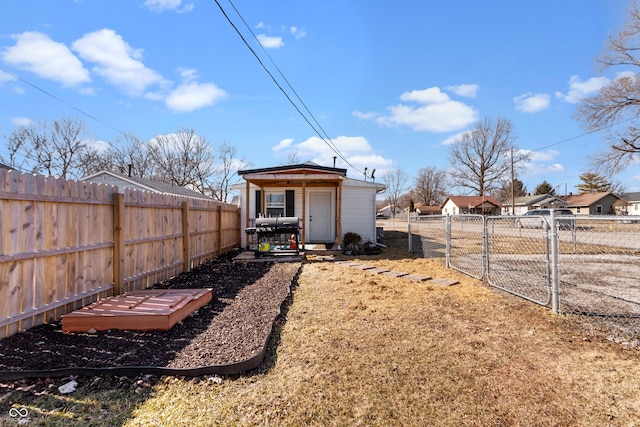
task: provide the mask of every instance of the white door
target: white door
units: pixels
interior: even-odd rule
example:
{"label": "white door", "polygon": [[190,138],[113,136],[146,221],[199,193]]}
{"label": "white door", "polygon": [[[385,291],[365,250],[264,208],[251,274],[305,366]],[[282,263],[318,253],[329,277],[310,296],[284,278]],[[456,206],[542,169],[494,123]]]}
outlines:
{"label": "white door", "polygon": [[332,207],[331,205],[332,195],[331,191],[311,191],[309,194],[309,217],[308,240],[311,242],[329,242],[333,240],[332,223],[331,217]]}

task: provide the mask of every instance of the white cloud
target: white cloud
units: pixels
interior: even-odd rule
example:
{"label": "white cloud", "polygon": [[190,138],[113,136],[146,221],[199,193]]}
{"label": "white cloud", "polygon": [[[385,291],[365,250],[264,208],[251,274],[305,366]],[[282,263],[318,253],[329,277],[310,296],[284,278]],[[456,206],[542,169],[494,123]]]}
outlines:
{"label": "white cloud", "polygon": [[537,94],[533,94],[529,92],[514,98],[514,101],[516,105],[516,110],[528,113],[536,113],[544,110],[548,108],[550,104],[550,95],[541,93]]}
{"label": "white cloud", "polygon": [[380,114],[373,112],[363,112],[356,110],[351,113],[356,117],[365,120],[370,120],[375,118]]}
{"label": "white cloud", "polygon": [[273,147],[272,146],[272,151],[276,152],[281,151],[291,146],[294,140],[293,138],[287,138],[282,140],[281,140],[279,144]]}
{"label": "white cloud", "polygon": [[478,112],[471,107],[462,103],[455,101],[448,102],[429,105],[418,107],[403,105],[392,106],[388,108],[391,114],[389,116],[379,117],[375,120],[379,123],[388,126],[393,126],[402,125],[411,127],[414,131],[441,132],[448,132],[463,128],[478,120]]}
{"label": "white cloud", "polygon": [[11,36],[17,41],[14,46],[6,48],[0,53],[0,57],[4,62],[33,73],[43,78],[59,82],[65,86],[73,86],[89,82],[90,78],[88,70],[86,70],[81,62],[64,44],[54,41],[44,34],[37,32],[25,32]]}
{"label": "white cloud", "polygon": [[85,35],[72,43],[72,47],[82,59],[98,64],[91,69],[131,96],[140,96],[150,85],[168,85],[160,74],[153,70],[148,68],[141,62],[142,50],[132,48],[112,29],[102,29]]}
{"label": "white cloud", "polygon": [[[147,8],[153,12],[159,13],[170,10],[174,10],[179,13],[192,11],[194,7],[194,3],[185,2],[183,5],[182,0],[146,0],[144,4]],[[184,6],[180,9],[181,4]]]}
{"label": "white cloud", "polygon": [[268,36],[264,34],[260,34],[256,36],[259,42],[263,47],[267,49],[272,48],[278,48],[283,47],[284,43],[281,37],[278,37]]}
{"label": "white cloud", "polygon": [[560,172],[564,171],[564,168],[562,164],[558,163],[554,163],[552,164],[547,166],[547,171],[552,173],[556,172]]}
{"label": "white cloud", "polygon": [[556,150],[540,151],[534,151],[523,149],[522,148],[521,152],[530,156],[530,161],[535,162],[548,162],[553,160],[559,156],[560,152]]}
{"label": "white cloud", "polygon": [[569,80],[569,89],[567,93],[557,92],[555,93],[556,97],[570,103],[577,103],[583,98],[595,93],[604,86],[609,83],[609,79],[605,77],[593,77],[583,82],[578,75],[573,75]]}
{"label": "white cloud", "polygon": [[304,37],[307,35],[306,31],[302,30],[295,26],[291,26],[289,29],[291,33],[295,38],[295,39],[299,39]]}
{"label": "white cloud", "polygon": [[559,173],[564,171],[564,166],[555,160],[562,154],[558,150],[536,151],[523,149],[519,151],[524,154],[528,154],[530,157],[529,162],[523,166],[524,175],[529,176],[536,176],[548,174]]}
{"label": "white cloud", "polygon": [[400,96],[400,100],[405,101],[413,101],[421,103],[436,104],[446,103],[450,100],[449,96],[441,91],[438,87],[432,87],[427,89],[421,90],[414,90],[410,92],[405,92]]}
{"label": "white cloud", "polygon": [[363,119],[375,120],[378,124],[391,127],[398,126],[407,126],[416,131],[439,132],[449,132],[461,129],[478,120],[478,113],[476,109],[459,101],[454,101],[437,87],[433,87],[422,90],[415,90],[401,94],[400,101],[411,102],[427,105],[418,105],[400,104],[388,107],[389,114],[385,115],[373,113],[364,113],[356,111],[352,114]]}
{"label": "white cloud", "polygon": [[468,130],[464,130],[466,131],[459,132],[447,138],[440,143],[443,145],[450,145],[456,142],[457,141],[470,131]]}
{"label": "white cloud", "polygon": [[[384,171],[392,169],[392,160],[383,157],[375,152],[365,137],[361,137],[339,136],[331,140],[339,150],[351,164],[361,171],[367,166],[369,172],[376,168],[376,176],[380,176]],[[318,137],[312,137],[295,145],[291,139],[285,139],[271,149],[285,154],[296,153],[298,158],[302,161],[312,161],[318,164],[326,166],[333,166],[333,158],[336,154],[323,140]],[[336,160],[336,167],[351,169],[353,173],[357,173],[352,168],[339,157]],[[363,178],[359,176],[353,175],[357,179]]]}
{"label": "white cloud", "polygon": [[463,84],[459,85],[446,86],[446,89],[452,92],[457,95],[466,97],[475,98],[479,89],[479,85],[475,84]]}
{"label": "white cloud", "polygon": [[11,120],[11,123],[16,126],[30,126],[33,122],[30,118],[22,117],[16,117]]}
{"label": "white cloud", "polygon": [[98,152],[105,153],[110,147],[110,146],[109,142],[97,139],[89,139],[84,141],[88,147],[92,148],[98,151]]}
{"label": "white cloud", "polygon": [[17,80],[15,77],[8,73],[1,70],[0,71],[0,85],[6,82],[14,81],[18,81]]}
{"label": "white cloud", "polygon": [[171,110],[175,112],[188,112],[203,108],[212,105],[217,101],[227,95],[225,91],[219,88],[215,84],[209,83],[186,82],[182,84],[170,92],[165,101],[166,106]]}

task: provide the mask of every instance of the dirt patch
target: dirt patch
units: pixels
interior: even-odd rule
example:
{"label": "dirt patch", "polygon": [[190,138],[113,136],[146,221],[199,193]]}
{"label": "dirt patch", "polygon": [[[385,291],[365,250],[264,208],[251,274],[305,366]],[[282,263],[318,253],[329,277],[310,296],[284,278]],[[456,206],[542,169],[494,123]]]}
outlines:
{"label": "dirt patch", "polygon": [[191,271],[157,284],[154,288],[166,289],[211,288],[213,297],[211,302],[167,331],[134,331],[112,330],[93,333],[63,333],[59,322],[39,326],[0,340],[0,370],[10,371],[59,369],[64,368],[99,368],[129,366],[151,366],[186,369],[234,363],[248,359],[262,351],[274,320],[300,267],[300,263],[233,263],[229,257],[222,257],[201,265]]}

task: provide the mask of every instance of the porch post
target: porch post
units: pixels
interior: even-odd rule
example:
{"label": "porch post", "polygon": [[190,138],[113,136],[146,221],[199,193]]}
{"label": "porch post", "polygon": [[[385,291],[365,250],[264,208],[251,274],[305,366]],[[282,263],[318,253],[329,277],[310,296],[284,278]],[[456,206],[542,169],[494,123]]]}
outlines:
{"label": "porch post", "polygon": [[302,181],[302,219],[301,217],[302,225],[302,240],[301,242],[303,250],[305,247],[307,229],[306,224],[307,226],[306,215],[306,182],[303,178]]}
{"label": "porch post", "polygon": [[[251,206],[251,196],[250,189],[251,185],[247,179],[247,183],[245,187],[245,192],[244,215],[244,228],[249,228],[251,221],[249,215],[249,210]],[[249,249],[249,240],[247,237],[247,233],[243,233],[243,230],[240,230],[241,235],[240,236],[241,242],[244,236],[244,245],[246,249]]]}
{"label": "porch post", "polygon": [[336,216],[335,221],[336,219],[337,242],[338,247],[341,248],[341,239],[342,235],[341,224],[341,218],[342,196],[342,187],[343,181],[339,180],[338,182],[336,200],[337,198],[336,205]]}
{"label": "porch post", "polygon": [[249,228],[250,226],[250,183],[247,179],[246,184],[245,206],[245,228]]}

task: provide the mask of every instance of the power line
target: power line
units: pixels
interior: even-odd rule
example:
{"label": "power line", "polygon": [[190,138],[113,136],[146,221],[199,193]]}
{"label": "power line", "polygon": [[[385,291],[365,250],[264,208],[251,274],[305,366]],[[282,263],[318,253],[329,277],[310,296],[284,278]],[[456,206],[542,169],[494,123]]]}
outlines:
{"label": "power line", "polygon": [[575,136],[564,139],[559,141],[536,149],[530,150],[531,152],[539,151],[558,145],[578,139],[582,137],[602,131],[606,129],[610,129],[616,126],[636,118],[632,117],[611,124],[611,125],[602,127],[589,131],[583,133]]}
{"label": "power line", "polygon": [[[322,130],[327,137],[323,136],[310,121],[291,98],[264,63],[247,41],[236,25],[232,21],[218,0],[214,0],[216,4],[225,18],[233,28],[246,46],[250,51],[281,92],[284,94],[288,101],[313,130],[323,141],[330,149],[355,170],[363,174],[363,172],[350,163],[338,149],[333,142],[330,143],[327,139],[331,140],[322,128],[293,88],[289,82],[284,76],[280,70],[275,64],[272,58],[267,53],[267,56],[299,100],[315,122]],[[244,24],[248,27],[246,22],[230,0],[228,0]],[[251,33],[263,50],[264,48],[253,32],[249,29]]]}
{"label": "power line", "polygon": [[[292,90],[295,96],[302,105],[306,111],[311,117],[316,125],[321,129],[334,151],[339,151],[339,150],[333,141],[301,98],[295,89],[269,54],[253,31],[234,4],[232,0],[228,0],[231,5],[242,21],[247,29],[251,34],[261,48],[263,52],[278,72],[278,73],[286,83],[288,87]],[[341,158],[348,163],[348,161],[342,157]],[[354,167],[354,169],[358,169]]]}
{"label": "power line", "polygon": [[2,71],[10,75],[28,85],[52,98],[61,103],[67,106],[91,119],[125,136],[128,134],[119,129],[90,114],[83,110],[67,102],[53,94],[19,76],[0,67],[0,71]]}

